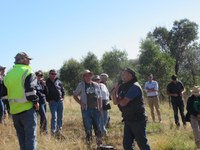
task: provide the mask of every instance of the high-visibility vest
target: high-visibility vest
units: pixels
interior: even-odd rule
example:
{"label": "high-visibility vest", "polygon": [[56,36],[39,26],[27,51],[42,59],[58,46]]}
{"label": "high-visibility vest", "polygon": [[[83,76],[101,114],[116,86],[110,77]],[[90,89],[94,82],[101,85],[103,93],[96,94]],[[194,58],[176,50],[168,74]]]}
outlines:
{"label": "high-visibility vest", "polygon": [[32,73],[34,73],[33,72],[30,66],[25,65],[21,64],[18,64],[14,65],[12,70],[10,70],[4,78],[4,84],[7,89],[7,96],[10,106],[10,113],[13,114],[17,114],[24,111],[31,109],[33,107],[33,103],[27,100],[26,97],[27,93],[25,93],[24,85],[26,77]]}

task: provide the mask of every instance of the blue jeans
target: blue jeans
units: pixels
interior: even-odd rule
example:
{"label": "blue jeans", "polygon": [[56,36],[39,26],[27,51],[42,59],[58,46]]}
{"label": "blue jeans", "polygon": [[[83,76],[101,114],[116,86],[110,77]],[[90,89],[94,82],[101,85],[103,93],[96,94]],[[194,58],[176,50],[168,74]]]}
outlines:
{"label": "blue jeans", "polygon": [[136,140],[138,145],[140,149],[141,150],[150,150],[150,145],[149,147],[148,142],[146,136],[146,121],[137,121],[131,122],[125,121],[124,124],[124,131],[123,146],[125,150],[134,150],[134,146],[133,144],[134,140]]}
{"label": "blue jeans", "polygon": [[47,127],[47,123],[46,110],[46,104],[40,104],[39,110],[40,120],[40,128],[41,132],[47,132],[48,131]]}
{"label": "blue jeans", "polygon": [[100,117],[100,126],[101,132],[103,135],[107,133],[106,124],[107,126],[108,120],[108,110],[104,110],[103,109],[102,114]]}
{"label": "blue jeans", "polygon": [[4,105],[2,100],[0,98],[0,123],[2,123],[4,114]]}
{"label": "blue jeans", "polygon": [[98,109],[93,108],[89,108],[86,110],[82,110],[82,115],[83,123],[86,135],[86,139],[89,140],[91,138],[92,132],[92,126],[94,129],[95,134],[97,137],[101,137],[100,125],[99,118],[100,120],[100,115]]}
{"label": "blue jeans", "polygon": [[51,132],[54,133],[55,133],[61,130],[62,129],[63,115],[63,101],[51,101],[49,102],[49,106],[51,113]]}
{"label": "blue jeans", "polygon": [[36,133],[37,117],[36,112],[34,108],[31,109],[26,111],[15,115],[12,115],[13,120],[15,129],[17,134],[20,147],[20,150],[36,150]]}

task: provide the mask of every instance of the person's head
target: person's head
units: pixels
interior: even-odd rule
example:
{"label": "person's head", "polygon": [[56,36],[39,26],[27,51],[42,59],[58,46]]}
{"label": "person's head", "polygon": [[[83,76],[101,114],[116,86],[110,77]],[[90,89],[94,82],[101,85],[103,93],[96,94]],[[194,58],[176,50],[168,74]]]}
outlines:
{"label": "person's head", "polygon": [[92,81],[99,83],[100,83],[101,79],[100,81],[100,76],[99,75],[95,75],[92,77]]}
{"label": "person's head", "polygon": [[149,74],[148,77],[148,81],[152,81],[153,79],[153,74]]}
{"label": "person's head", "polygon": [[35,72],[36,75],[38,80],[44,79],[43,78],[43,72],[41,70],[37,70],[39,71]]}
{"label": "person's head", "polygon": [[53,82],[57,77],[57,73],[55,69],[51,69],[49,72],[49,77]]}
{"label": "person's head", "polygon": [[135,72],[131,69],[129,68],[124,68],[122,71],[122,72],[121,76],[124,83],[129,82],[127,81],[134,80],[136,83],[137,79]]}
{"label": "person's head", "polygon": [[172,75],[171,78],[172,82],[177,82],[177,76],[176,75]]}
{"label": "person's head", "polygon": [[2,66],[0,66],[0,75],[4,75],[5,73],[5,71],[6,67]]}
{"label": "person's head", "polygon": [[17,64],[21,64],[28,65],[30,64],[30,60],[32,60],[32,58],[28,56],[25,52],[21,52],[17,53],[17,55],[13,58],[15,58],[15,62],[13,63]]}
{"label": "person's head", "polygon": [[89,83],[93,80],[92,79],[93,73],[89,70],[87,69],[82,72],[82,77],[84,82]]}
{"label": "person's head", "polygon": [[104,73],[102,73],[101,72],[100,77],[101,82],[106,83],[108,79],[109,75],[108,77],[108,74]]}
{"label": "person's head", "polygon": [[194,86],[191,91],[192,95],[196,96],[200,96],[200,87],[198,86]]}

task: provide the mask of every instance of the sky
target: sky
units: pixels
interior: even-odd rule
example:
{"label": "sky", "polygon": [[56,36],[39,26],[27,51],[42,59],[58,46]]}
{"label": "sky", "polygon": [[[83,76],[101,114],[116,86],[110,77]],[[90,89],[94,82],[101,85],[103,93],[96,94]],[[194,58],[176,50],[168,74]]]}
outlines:
{"label": "sky", "polygon": [[48,71],[51,69],[60,69],[65,62],[70,59],[73,58],[80,61],[90,52],[94,53],[98,58],[100,60],[105,52],[111,51],[115,48],[126,51],[129,59],[133,59],[138,58],[140,50],[140,43],[142,39],[145,39],[148,32],[152,32],[157,27],[165,27],[170,30],[175,20],[179,21],[186,18],[200,26],[200,0],[150,0],[93,0],[0,0],[0,61],[0,65],[5,66],[9,69],[14,65],[14,58],[17,53],[23,51],[33,58],[30,64],[35,71],[39,70]]}

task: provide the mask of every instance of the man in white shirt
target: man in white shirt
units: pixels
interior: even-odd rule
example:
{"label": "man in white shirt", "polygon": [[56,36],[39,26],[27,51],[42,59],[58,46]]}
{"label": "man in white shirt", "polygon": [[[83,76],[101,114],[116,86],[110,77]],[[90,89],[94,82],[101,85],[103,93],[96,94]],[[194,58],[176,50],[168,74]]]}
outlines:
{"label": "man in white shirt", "polygon": [[153,75],[151,74],[148,75],[148,80],[145,84],[145,89],[147,94],[149,107],[151,112],[151,116],[154,123],[155,122],[154,107],[155,107],[158,117],[158,122],[161,122],[161,115],[159,105],[158,89],[158,85],[157,81],[153,80]]}

